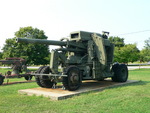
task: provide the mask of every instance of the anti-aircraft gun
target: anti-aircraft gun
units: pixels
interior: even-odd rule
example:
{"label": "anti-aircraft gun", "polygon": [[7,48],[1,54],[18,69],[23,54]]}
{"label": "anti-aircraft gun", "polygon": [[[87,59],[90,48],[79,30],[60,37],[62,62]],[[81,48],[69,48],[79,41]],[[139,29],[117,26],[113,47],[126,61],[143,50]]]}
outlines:
{"label": "anti-aircraft gun", "polygon": [[[48,88],[52,88],[58,81],[62,82],[65,89],[72,90],[70,91],[76,90],[80,87],[82,80],[96,80],[100,81],[105,79],[106,78],[111,78],[115,82],[126,82],[128,78],[128,70],[126,65],[124,64],[118,64],[120,63],[113,64],[113,60],[114,44],[111,43],[108,39],[108,32],[103,32],[103,34],[88,32],[82,31],[78,31],[76,32],[72,32],[70,35],[70,41],[68,38],[64,38],[59,41],[37,39],[17,38],[17,42],[32,43],[44,44],[49,45],[53,45],[60,46],[60,48],[51,51],[51,56],[50,65],[48,66],[43,66],[38,69],[33,75],[35,75],[36,81],[39,86]],[[61,67],[61,69],[57,68]]]}
{"label": "anti-aircraft gun", "polygon": [[26,60],[22,58],[7,58],[4,60],[0,60],[0,63],[3,65],[7,65],[11,66],[12,71],[7,71],[5,74],[5,76],[0,74],[0,85],[3,84],[4,79],[7,78],[7,79],[10,78],[19,78],[23,77],[27,80],[31,80],[32,79],[32,75],[30,75],[31,71],[27,69]]}

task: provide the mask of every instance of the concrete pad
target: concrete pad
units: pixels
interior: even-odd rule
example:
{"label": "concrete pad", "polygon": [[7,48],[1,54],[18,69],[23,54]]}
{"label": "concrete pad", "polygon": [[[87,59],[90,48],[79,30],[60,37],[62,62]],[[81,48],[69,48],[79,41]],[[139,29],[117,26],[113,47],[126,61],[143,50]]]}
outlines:
{"label": "concrete pad", "polygon": [[92,80],[87,80],[89,81],[84,81],[81,86],[78,90],[74,91],[63,90],[62,87],[63,86],[57,86],[59,87],[55,89],[49,88],[42,88],[38,87],[38,88],[27,89],[19,90],[18,92],[21,94],[34,95],[38,96],[42,96],[50,98],[52,100],[60,100],[69,98],[73,96],[78,95],[82,93],[93,91],[101,91],[107,88],[118,86],[124,85],[126,84],[138,82],[139,81],[133,80],[128,80],[127,82],[121,83],[112,82],[111,80],[99,81],[99,82]]}

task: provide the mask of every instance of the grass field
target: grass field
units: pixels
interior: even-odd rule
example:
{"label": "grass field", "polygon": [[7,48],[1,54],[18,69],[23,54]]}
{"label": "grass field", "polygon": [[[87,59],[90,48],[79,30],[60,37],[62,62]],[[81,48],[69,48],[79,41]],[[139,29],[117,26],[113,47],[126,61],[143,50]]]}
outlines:
{"label": "grass field", "polygon": [[[18,94],[18,90],[38,87],[36,83],[30,83],[16,84],[10,85],[0,86],[0,113],[150,113],[150,69],[142,69],[138,70],[133,70],[129,71],[129,79],[132,80],[140,80],[140,82],[135,83],[127,85],[117,87],[113,88],[109,88],[101,92],[93,92],[82,94],[66,100],[56,101],[52,101],[47,98],[40,96],[38,97],[34,96],[30,96]],[[23,78],[19,79],[23,81]]]}

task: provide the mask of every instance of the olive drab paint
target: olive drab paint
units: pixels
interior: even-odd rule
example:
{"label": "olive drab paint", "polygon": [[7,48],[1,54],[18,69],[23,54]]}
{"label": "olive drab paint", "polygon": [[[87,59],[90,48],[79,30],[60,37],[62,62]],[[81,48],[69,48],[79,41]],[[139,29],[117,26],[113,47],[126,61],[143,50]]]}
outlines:
{"label": "olive drab paint", "polygon": [[51,56],[50,65],[48,66],[43,66],[38,69],[36,73],[32,74],[35,75],[38,85],[42,87],[53,87],[57,82],[62,81],[63,85],[64,85],[65,89],[72,90],[76,90],[80,87],[82,80],[103,80],[107,78],[111,77],[113,81],[118,82],[123,82],[127,81],[128,77],[128,70],[126,65],[124,64],[119,64],[117,63],[113,64],[114,50],[114,44],[109,41],[108,38],[109,32],[103,32],[102,34],[90,32],[80,31],[76,31],[78,32],[71,32],[70,34],[70,38],[64,38],[59,41],[49,40],[37,39],[17,38],[17,42],[32,43],[34,43],[52,45],[60,46],[59,48],[51,51]]}

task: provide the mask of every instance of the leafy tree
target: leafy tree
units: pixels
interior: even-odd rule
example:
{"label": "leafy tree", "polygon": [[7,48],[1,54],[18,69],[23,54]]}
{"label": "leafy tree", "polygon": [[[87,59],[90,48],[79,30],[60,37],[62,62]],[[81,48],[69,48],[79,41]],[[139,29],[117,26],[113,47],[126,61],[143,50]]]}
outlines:
{"label": "leafy tree", "polygon": [[28,61],[26,62],[30,64],[41,65],[39,64],[44,65],[49,63],[48,57],[49,55],[49,50],[48,45],[38,44],[32,44],[20,43],[16,43],[16,41],[15,41],[17,37],[22,38],[39,39],[47,39],[47,36],[44,35],[44,31],[40,30],[36,28],[28,27],[23,27],[25,28],[20,28],[19,31],[15,32],[15,37],[11,39],[8,39],[7,38],[6,43],[3,48],[3,58],[10,57],[21,57],[26,59]]}
{"label": "leafy tree", "polygon": [[141,50],[140,53],[140,62],[146,62],[150,61],[150,49],[147,49],[145,48]]}
{"label": "leafy tree", "polygon": [[150,49],[150,38],[147,40],[145,40],[145,44],[144,48],[146,49]]}
{"label": "leafy tree", "polygon": [[110,42],[114,43],[115,47],[114,54],[114,62],[126,63],[131,62],[137,61],[139,57],[139,51],[137,47],[136,48],[136,44],[129,44],[125,45],[124,40],[124,38],[116,37],[110,36],[112,37],[109,37]]}
{"label": "leafy tree", "polygon": [[139,51],[137,47],[136,48],[136,44],[128,44],[120,48],[119,47],[115,47],[114,57],[114,61],[116,62],[125,63],[137,61],[139,58]]}
{"label": "leafy tree", "polygon": [[150,61],[150,38],[147,40],[145,40],[145,44],[144,49],[143,48],[140,52],[140,61],[142,62],[146,62]]}
{"label": "leafy tree", "polygon": [[2,59],[3,54],[4,53],[0,52],[0,59]]}
{"label": "leafy tree", "polygon": [[123,47],[125,45],[124,40],[124,38],[116,37],[110,36],[112,37],[109,37],[110,42],[114,43],[115,45],[115,47]]}

